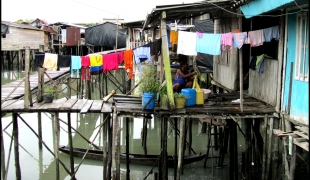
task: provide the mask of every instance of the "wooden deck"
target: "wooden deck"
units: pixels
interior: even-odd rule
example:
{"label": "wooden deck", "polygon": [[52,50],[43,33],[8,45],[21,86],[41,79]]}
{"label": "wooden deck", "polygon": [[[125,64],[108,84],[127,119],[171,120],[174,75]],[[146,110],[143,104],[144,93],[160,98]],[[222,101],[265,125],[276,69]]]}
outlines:
{"label": "wooden deck", "polygon": [[[6,100],[14,99],[18,99],[24,96],[25,83],[24,81],[21,85],[20,83],[24,79],[20,79],[6,84],[1,86],[1,100],[3,100],[6,98],[8,99]],[[69,77],[69,70],[62,70],[58,71],[46,71],[47,74],[54,80],[55,80],[67,74]],[[34,74],[29,76],[29,81],[31,89],[31,91],[32,91],[38,88],[38,73],[36,73]],[[50,81],[50,80],[45,74],[44,78],[44,82],[46,83]],[[7,97],[14,89],[19,83],[20,85],[8,98]]]}
{"label": "wooden deck", "polygon": [[171,110],[173,111],[162,110],[156,105],[154,110],[143,110],[141,97],[128,96],[117,94],[106,103],[101,100],[73,99],[66,99],[64,98],[55,100],[51,103],[34,103],[33,106],[26,109],[23,106],[24,100],[8,100],[2,104],[1,111],[6,112],[75,112],[84,114],[87,113],[111,113],[112,103],[115,102],[117,112],[121,115],[139,116],[139,114],[156,114],[170,116],[187,115],[188,117],[199,118],[206,118],[210,117],[223,118],[227,117],[230,120],[232,115],[236,118],[263,118],[266,114],[271,117],[275,111],[273,107],[263,102],[257,100],[248,96],[244,96],[243,112],[240,111],[240,104],[231,102],[233,100],[238,99],[238,93],[224,93],[222,94],[211,94],[208,100],[206,100],[204,105],[199,106],[187,107],[183,109]]}

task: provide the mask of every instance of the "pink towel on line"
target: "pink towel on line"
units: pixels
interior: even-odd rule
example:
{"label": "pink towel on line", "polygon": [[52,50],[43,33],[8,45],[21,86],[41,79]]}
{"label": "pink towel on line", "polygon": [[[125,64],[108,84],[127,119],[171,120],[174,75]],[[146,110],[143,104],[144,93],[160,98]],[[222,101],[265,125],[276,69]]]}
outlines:
{"label": "pink towel on line", "polygon": [[262,45],[264,41],[264,36],[263,29],[260,30],[250,31],[249,30],[248,34],[250,42],[250,46],[252,47],[256,47]]}
{"label": "pink towel on line", "polygon": [[232,46],[233,38],[232,33],[224,33],[226,34],[222,34],[222,39],[221,37],[222,43],[222,50],[225,50],[227,45],[228,47],[229,45],[229,50],[233,49],[232,48]]}

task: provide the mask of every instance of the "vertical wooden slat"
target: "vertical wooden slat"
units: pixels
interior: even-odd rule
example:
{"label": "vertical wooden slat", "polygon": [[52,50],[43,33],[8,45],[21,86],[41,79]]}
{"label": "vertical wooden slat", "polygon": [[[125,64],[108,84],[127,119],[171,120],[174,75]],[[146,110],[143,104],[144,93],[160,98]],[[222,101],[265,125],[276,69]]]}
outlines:
{"label": "vertical wooden slat", "polygon": [[[243,51],[241,47],[239,50],[238,48],[239,56],[239,74],[240,90],[240,111],[243,112]],[[240,15],[239,20],[239,30],[242,31],[242,18]],[[241,12],[240,8],[238,11]]]}
{"label": "vertical wooden slat", "polygon": [[38,87],[37,98],[37,102],[41,102],[43,101],[44,87],[44,73],[45,69],[43,68],[38,67]]}

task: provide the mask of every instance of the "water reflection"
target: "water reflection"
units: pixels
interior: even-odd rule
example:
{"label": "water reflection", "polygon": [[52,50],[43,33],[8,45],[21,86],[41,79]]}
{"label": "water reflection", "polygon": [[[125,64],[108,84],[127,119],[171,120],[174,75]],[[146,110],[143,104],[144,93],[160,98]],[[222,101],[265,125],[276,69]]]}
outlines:
{"label": "water reflection", "polygon": [[[39,148],[39,141],[35,134],[21,121],[18,121],[19,131],[19,154],[22,179],[28,180],[39,179],[55,179],[56,166],[56,162],[52,154],[43,146],[42,152]],[[102,115],[98,114],[85,114],[71,113],[71,125],[85,137],[99,146],[103,147],[102,132],[95,138],[101,124],[104,120]],[[185,180],[194,179],[213,179],[228,179],[228,167],[219,168],[215,168],[212,176],[211,160],[208,159],[207,168],[203,168],[203,160],[192,164],[184,166],[184,173],[180,178]],[[4,132],[4,142],[6,163],[9,156],[8,169],[8,179],[15,179],[14,150],[13,145],[10,153],[10,146],[12,134],[12,123],[10,126],[13,117],[9,114],[2,118],[2,128],[6,128]],[[76,174],[77,179],[82,180],[98,180],[103,179],[103,162],[99,161],[85,159]],[[159,154],[160,150],[161,124],[159,119],[153,118],[148,120],[147,129],[147,150],[148,154]],[[130,153],[144,153],[142,142],[141,134],[143,127],[143,118],[135,118],[129,122],[129,149]],[[54,147],[54,125],[50,114],[46,113],[42,113],[42,132],[43,140],[48,147],[53,151]],[[193,131],[192,147],[196,153],[206,153],[207,133],[201,133],[201,124],[195,120],[192,127]],[[130,164],[130,179],[143,179],[153,167],[149,166],[143,166]],[[20,115],[38,134],[38,117],[37,113],[24,113]],[[2,80],[2,84],[23,77],[23,72],[5,71],[1,73]],[[172,125],[168,123],[168,145],[167,150],[169,155],[174,153],[175,134]],[[72,130],[73,144],[74,147],[88,148],[89,144],[79,134]],[[68,145],[68,126],[64,123],[60,121],[60,145]],[[126,143],[125,138],[126,134],[125,119],[120,118],[121,132],[121,151],[126,153]],[[69,170],[70,164],[70,160],[68,154],[60,153],[60,159],[66,166]],[[71,178],[60,164],[60,179],[64,180],[68,180]],[[126,179],[126,165],[121,163],[121,179]],[[67,113],[60,113],[59,118],[67,123]],[[96,88],[91,96],[95,99],[99,97],[99,93]],[[74,166],[77,167],[81,161],[81,158],[74,158]],[[173,179],[174,173],[173,169],[169,167],[169,179]],[[226,154],[224,164],[228,165],[228,157]],[[147,179],[153,179],[155,174],[151,174]],[[158,172],[157,166],[152,172]],[[72,98],[77,98],[73,93]],[[216,158],[213,163],[216,164]]]}

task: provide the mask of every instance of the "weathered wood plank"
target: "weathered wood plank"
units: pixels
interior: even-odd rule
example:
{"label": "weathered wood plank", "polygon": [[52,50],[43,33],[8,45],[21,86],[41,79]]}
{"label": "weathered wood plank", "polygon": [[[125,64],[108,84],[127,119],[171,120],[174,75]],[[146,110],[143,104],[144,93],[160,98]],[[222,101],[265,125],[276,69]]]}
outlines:
{"label": "weathered wood plank", "polygon": [[82,114],[86,114],[90,108],[93,102],[93,100],[88,100],[84,105],[81,110],[80,113]]}
{"label": "weathered wood plank", "polygon": [[104,100],[94,100],[92,106],[91,105],[90,111],[100,111],[102,107],[103,101]]}
{"label": "weathered wood plank", "polygon": [[103,103],[101,111],[103,113],[111,113],[112,111],[111,107],[112,109],[112,103]]}
{"label": "weathered wood plank", "polygon": [[84,105],[87,101],[87,99],[79,99],[72,107],[71,109],[74,110],[81,110]]}
{"label": "weathered wood plank", "polygon": [[70,99],[68,100],[59,107],[59,110],[67,110],[71,109],[71,108],[77,101],[77,99]]}
{"label": "weathered wood plank", "polygon": [[309,133],[309,129],[307,127],[295,126],[296,129],[298,129],[303,132],[307,134]]}
{"label": "weathered wood plank", "polygon": [[18,100],[6,100],[8,101],[4,101],[2,105],[1,103],[1,108],[3,108],[17,101]]}
{"label": "weathered wood plank", "polygon": [[309,136],[308,136],[302,132],[298,131],[293,131],[294,133],[302,137],[307,139],[308,140],[309,140]]}
{"label": "weathered wood plank", "polygon": [[58,110],[61,105],[66,102],[66,99],[64,98],[60,99],[58,99],[53,101],[52,104],[52,106],[48,107],[48,109],[53,110]]}
{"label": "weathered wood plank", "polygon": [[293,139],[293,143],[300,147],[309,152],[309,143],[307,142],[299,142],[295,139]]}
{"label": "weathered wood plank", "polygon": [[24,102],[24,100],[19,100],[17,101],[16,101],[13,103],[3,108],[0,109],[5,110],[11,111],[16,110],[17,110],[21,108],[23,108]]}
{"label": "weathered wood plank", "polygon": [[39,102],[41,103],[34,103],[32,107],[29,107],[29,109],[38,109],[40,107],[45,103],[43,102]]}

